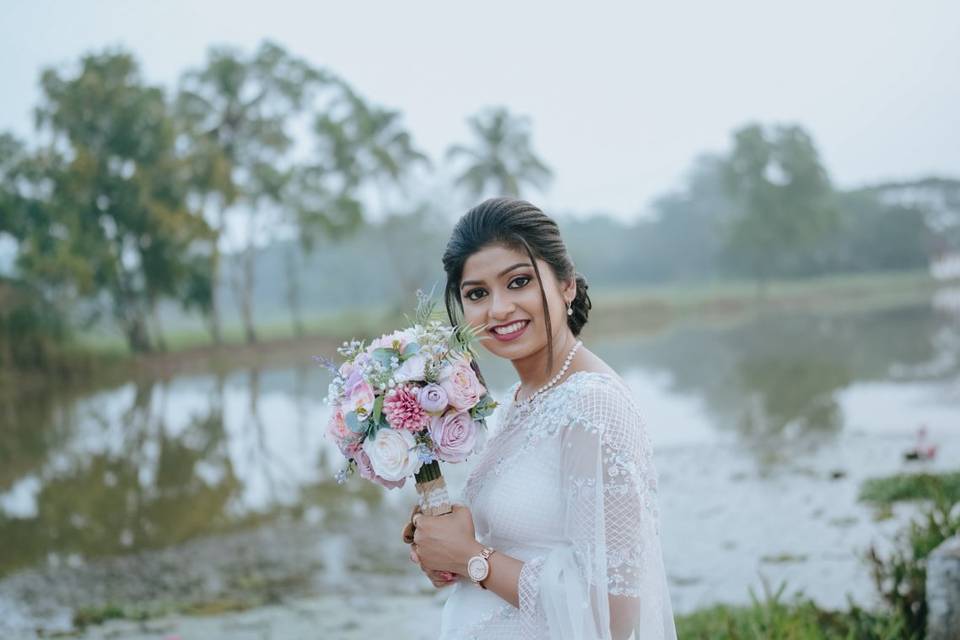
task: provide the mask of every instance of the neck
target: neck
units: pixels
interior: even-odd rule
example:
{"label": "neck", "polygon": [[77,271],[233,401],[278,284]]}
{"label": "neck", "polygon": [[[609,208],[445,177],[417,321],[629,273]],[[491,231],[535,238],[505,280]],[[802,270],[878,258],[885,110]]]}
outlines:
{"label": "neck", "polygon": [[547,368],[549,353],[547,345],[540,350],[523,358],[512,361],[520,379],[522,388],[531,392],[539,388],[551,380],[561,368],[566,357],[575,344],[577,340],[570,331],[566,331],[554,337],[552,366],[548,372]]}

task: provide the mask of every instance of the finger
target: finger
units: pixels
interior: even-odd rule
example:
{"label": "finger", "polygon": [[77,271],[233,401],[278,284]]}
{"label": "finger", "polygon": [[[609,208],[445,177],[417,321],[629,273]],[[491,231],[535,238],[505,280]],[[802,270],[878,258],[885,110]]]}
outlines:
{"label": "finger", "polygon": [[402,533],[402,538],[404,543],[409,544],[413,543],[414,536],[414,532],[415,528],[409,521],[404,527]]}
{"label": "finger", "polygon": [[416,553],[416,552],[411,549],[410,552],[409,556],[411,561],[416,564],[419,564],[419,559]]}

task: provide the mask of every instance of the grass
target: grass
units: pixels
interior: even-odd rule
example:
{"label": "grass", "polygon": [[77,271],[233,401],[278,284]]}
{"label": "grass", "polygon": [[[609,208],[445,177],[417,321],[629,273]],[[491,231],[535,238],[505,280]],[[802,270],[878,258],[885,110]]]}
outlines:
{"label": "grass", "polygon": [[[640,286],[598,290],[591,295],[596,308],[603,309],[605,316],[617,324],[616,317],[631,316],[625,327],[642,330],[661,326],[686,317],[706,315],[735,315],[754,309],[759,303],[765,307],[793,307],[801,305],[831,308],[859,305],[902,303],[925,298],[938,284],[925,271],[913,271],[830,276],[798,280],[769,281],[764,298],[758,299],[756,283],[748,280]],[[317,313],[303,316],[305,338],[327,338],[341,340],[351,337],[373,336],[406,322],[395,308],[384,306],[352,309],[334,313]],[[164,334],[167,351],[174,353],[212,347],[210,335],[200,322],[180,323]],[[128,353],[124,337],[117,332],[97,331],[79,335],[77,341],[78,348],[100,356],[118,357]],[[274,316],[256,325],[260,343],[278,342],[297,338],[288,317]],[[223,332],[225,346],[246,346],[242,325],[235,321],[225,324]]]}
{"label": "grass", "polygon": [[834,611],[821,609],[810,599],[799,593],[787,602],[782,598],[787,583],[782,583],[774,593],[764,581],[764,600],[758,599],[751,588],[750,593],[751,604],[744,606],[718,605],[675,617],[678,637],[687,640],[867,640],[891,640],[903,638],[904,624],[895,614],[868,612],[851,603],[849,611]]}
{"label": "grass", "polygon": [[900,304],[924,299],[940,284],[924,271],[909,271],[835,275],[813,278],[770,281],[761,297],[755,281],[733,280],[699,283],[644,286],[599,291],[592,297],[595,303],[609,311],[628,312],[632,309],[658,310],[673,317],[691,314],[727,314],[740,312],[760,306],[768,308],[786,307],[847,308],[861,308],[879,305]]}
{"label": "grass", "polygon": [[887,507],[896,502],[908,501],[945,499],[952,503],[960,502],[960,472],[938,473],[913,473],[897,474],[889,477],[868,479],[861,485],[859,500]]}

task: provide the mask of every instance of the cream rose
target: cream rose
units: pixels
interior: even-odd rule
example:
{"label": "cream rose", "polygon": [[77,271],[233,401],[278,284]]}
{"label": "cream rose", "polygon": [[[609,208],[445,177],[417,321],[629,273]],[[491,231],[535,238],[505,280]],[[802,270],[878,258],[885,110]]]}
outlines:
{"label": "cream rose", "polygon": [[379,476],[388,481],[398,481],[414,474],[419,470],[422,463],[416,451],[416,442],[413,434],[406,431],[402,431],[389,428],[381,428],[376,434],[375,438],[367,438],[364,442],[362,448],[369,458],[373,471]]}

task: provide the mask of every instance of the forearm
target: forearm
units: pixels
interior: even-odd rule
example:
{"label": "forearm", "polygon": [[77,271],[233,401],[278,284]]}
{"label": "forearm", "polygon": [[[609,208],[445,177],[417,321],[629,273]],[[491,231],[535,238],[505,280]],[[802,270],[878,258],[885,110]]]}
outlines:
{"label": "forearm", "polygon": [[[521,570],[524,565],[523,561],[505,554],[498,550],[488,557],[489,571],[488,576],[483,582],[484,586],[515,607],[519,608],[518,585]],[[466,567],[469,557],[480,554],[484,546],[477,541],[465,550],[462,564],[458,572],[462,575],[466,575]],[[479,585],[474,587],[480,589]]]}

